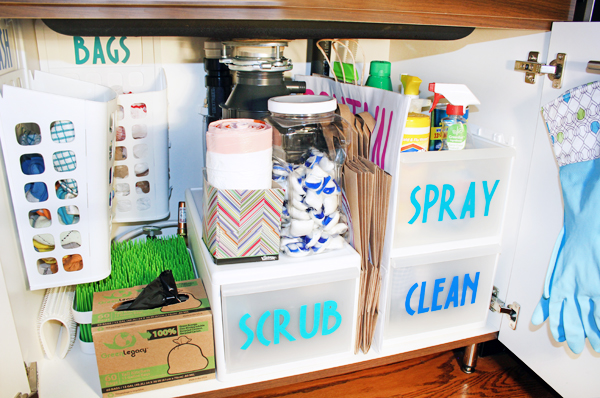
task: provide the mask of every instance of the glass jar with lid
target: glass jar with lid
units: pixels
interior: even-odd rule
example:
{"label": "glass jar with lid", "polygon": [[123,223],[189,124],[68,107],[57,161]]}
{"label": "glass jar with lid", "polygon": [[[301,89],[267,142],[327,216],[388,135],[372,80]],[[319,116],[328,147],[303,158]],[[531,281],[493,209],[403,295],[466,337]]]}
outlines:
{"label": "glass jar with lid", "polygon": [[341,198],[341,168],[346,158],[346,152],[349,144],[351,127],[345,119],[335,113],[337,106],[335,98],[325,96],[307,95],[292,95],[271,98],[267,103],[271,115],[265,119],[273,128],[273,179],[287,189],[282,218],[281,249],[289,255],[298,257],[343,247],[345,234],[348,228],[340,208]]}

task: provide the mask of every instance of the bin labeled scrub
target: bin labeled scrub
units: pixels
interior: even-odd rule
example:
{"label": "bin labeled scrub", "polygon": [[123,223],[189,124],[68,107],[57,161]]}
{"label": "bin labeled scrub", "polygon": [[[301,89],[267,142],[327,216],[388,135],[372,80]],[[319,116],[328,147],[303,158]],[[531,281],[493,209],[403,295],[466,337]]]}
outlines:
{"label": "bin labeled scrub", "polygon": [[337,358],[349,358],[353,356],[358,305],[358,295],[360,268],[360,255],[347,244],[337,251],[327,251],[309,261],[281,254],[279,260],[253,263],[217,265],[202,239],[202,189],[191,189],[186,191],[186,203],[188,207],[188,241],[201,278],[204,282],[213,313],[215,330],[215,353],[217,361],[217,379],[222,380],[235,380],[297,369],[310,369],[316,362],[320,363]]}

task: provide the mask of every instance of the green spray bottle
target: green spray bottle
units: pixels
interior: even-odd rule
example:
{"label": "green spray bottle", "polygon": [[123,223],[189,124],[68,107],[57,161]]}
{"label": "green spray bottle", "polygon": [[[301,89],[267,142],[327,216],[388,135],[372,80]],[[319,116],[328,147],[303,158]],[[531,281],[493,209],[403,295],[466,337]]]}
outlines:
{"label": "green spray bottle", "polygon": [[466,85],[460,84],[429,83],[429,91],[434,92],[434,97],[433,104],[430,111],[434,109],[440,99],[445,98],[449,101],[446,110],[448,116],[442,119],[443,150],[461,150],[465,148],[467,135],[467,120],[463,117],[466,105],[480,104],[479,101]]}

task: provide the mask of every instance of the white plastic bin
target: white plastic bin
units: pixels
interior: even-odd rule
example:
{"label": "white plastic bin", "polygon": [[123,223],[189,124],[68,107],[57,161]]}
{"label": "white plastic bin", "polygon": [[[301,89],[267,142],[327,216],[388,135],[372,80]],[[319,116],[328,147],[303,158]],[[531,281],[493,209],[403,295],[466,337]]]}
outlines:
{"label": "white plastic bin", "polygon": [[277,261],[216,266],[202,239],[202,189],[186,190],[188,231],[190,248],[207,292],[213,313],[217,367],[217,379],[222,380],[239,379],[307,366],[317,360],[324,361],[353,356],[357,316],[360,267],[360,256],[348,245],[339,251],[327,252],[315,258],[293,258],[283,255]]}
{"label": "white plastic bin", "polygon": [[392,258],[388,276],[387,296],[381,298],[385,301],[385,318],[383,324],[383,348],[388,345],[445,333],[457,328],[472,328],[484,326],[489,312],[489,306],[498,255],[500,251],[500,245],[489,245],[420,255]]}
{"label": "white plastic bin", "polygon": [[117,139],[115,151],[115,209],[113,221],[118,223],[160,220],[169,217],[169,182],[167,102],[167,85],[164,72],[159,63],[160,39],[144,37],[72,37],[54,32],[41,21],[37,21],[35,26],[37,42],[40,54],[40,67],[42,71],[102,85],[112,88],[118,94]]}
{"label": "white plastic bin", "polygon": [[110,230],[112,197],[112,170],[116,124],[116,96],[113,90],[105,87],[36,71],[26,84],[30,89],[3,85],[0,102],[1,142],[21,247],[31,290],[96,281],[110,275]]}
{"label": "white plastic bin", "polygon": [[154,90],[140,93],[122,94],[118,96],[117,137],[115,162],[115,222],[132,222],[157,220],[169,217],[169,191],[167,105],[166,79],[162,68],[156,79]]}
{"label": "white plastic bin", "polygon": [[405,153],[399,154],[398,187],[397,194],[392,196],[396,210],[392,248],[402,248],[462,240],[500,237],[513,160],[516,152],[514,148],[502,145],[479,136],[469,134],[466,149],[459,151],[448,151]]}

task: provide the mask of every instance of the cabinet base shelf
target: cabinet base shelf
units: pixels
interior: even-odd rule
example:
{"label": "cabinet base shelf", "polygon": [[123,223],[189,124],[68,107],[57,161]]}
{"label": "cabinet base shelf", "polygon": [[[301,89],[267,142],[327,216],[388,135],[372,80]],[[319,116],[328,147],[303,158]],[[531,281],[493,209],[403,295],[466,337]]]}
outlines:
{"label": "cabinet base shelf", "polygon": [[220,398],[229,397],[274,388],[331,377],[358,371],[374,368],[428,355],[444,352],[497,339],[498,332],[493,332],[478,336],[425,348],[407,352],[364,361],[351,364],[283,378],[227,388],[221,390],[189,395],[187,395],[183,398]]}

